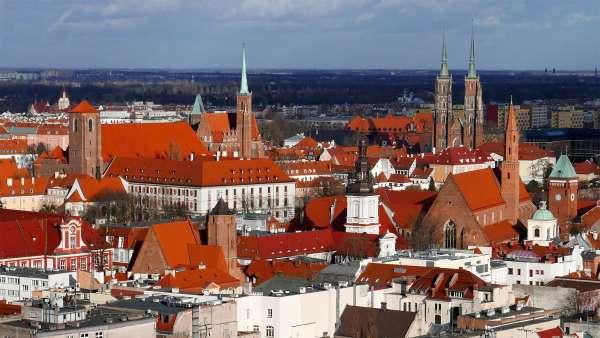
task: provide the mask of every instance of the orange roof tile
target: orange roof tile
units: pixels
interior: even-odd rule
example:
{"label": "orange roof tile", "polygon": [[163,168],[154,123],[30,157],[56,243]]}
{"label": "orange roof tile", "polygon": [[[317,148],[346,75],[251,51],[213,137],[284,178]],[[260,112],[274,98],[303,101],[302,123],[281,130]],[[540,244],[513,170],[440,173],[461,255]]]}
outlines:
{"label": "orange roof tile", "polygon": [[145,123],[123,124],[103,124],[101,129],[102,139],[102,156],[104,161],[107,162],[116,157],[124,157],[153,159],[160,158],[165,159],[178,157],[183,160],[189,158],[192,153],[197,157],[210,154],[208,150],[197,137],[194,132],[187,123],[179,122],[173,123]]}
{"label": "orange roof tile", "polygon": [[84,201],[89,202],[95,201],[110,194],[119,193],[125,194],[126,190],[120,178],[114,177],[106,177],[100,180],[87,176],[76,178],[75,184],[79,187],[80,191],[74,191],[71,196],[67,196],[67,200],[73,202]]}
{"label": "orange roof tile", "polygon": [[76,106],[72,109],[71,108],[70,113],[98,113],[98,110],[93,106],[86,100],[83,100]]}
{"label": "orange roof tile", "polygon": [[266,260],[254,260],[246,267],[245,272],[246,276],[250,277],[254,277],[255,281],[254,285],[258,285],[278,274],[288,277],[295,277],[304,278],[311,281],[316,275],[320,271],[329,265],[325,263],[311,263],[299,261],[279,260],[268,261]]}
{"label": "orange roof tile", "polygon": [[13,159],[0,159],[0,178],[3,179],[10,177],[14,177],[18,175],[19,171],[15,162]]}
{"label": "orange roof tile", "polygon": [[211,158],[205,158],[192,161],[180,161],[159,159],[117,158],[110,163],[104,177],[122,177],[129,182],[152,182],[156,184],[164,184],[188,186],[210,186],[241,185],[265,183],[271,183],[294,182],[291,178],[283,172],[279,166],[269,159],[257,159],[243,160],[232,158],[225,158],[218,161]]}
{"label": "orange roof tile", "polygon": [[500,222],[484,226],[483,229],[485,235],[490,242],[499,243],[511,241],[519,239],[519,233],[510,222],[505,220]]}
{"label": "orange roof tile", "polygon": [[184,221],[178,221],[167,223],[156,224],[152,225],[150,229],[155,235],[159,243],[162,252],[168,265],[173,267],[190,262],[190,253],[188,248],[188,244],[200,244],[199,232],[192,224],[189,220]]}
{"label": "orange roof tile", "polygon": [[486,168],[457,174],[451,174],[451,178],[455,183],[461,192],[471,210],[475,211],[503,204],[505,203],[502,197],[499,184],[496,177],[491,169]]}
{"label": "orange roof tile", "polygon": [[426,274],[432,269],[431,267],[417,266],[411,266],[394,264],[374,263],[369,263],[364,270],[359,276],[356,281],[356,283],[363,284],[368,284],[376,288],[382,288],[391,287],[393,279],[400,277],[413,277],[417,278]]}

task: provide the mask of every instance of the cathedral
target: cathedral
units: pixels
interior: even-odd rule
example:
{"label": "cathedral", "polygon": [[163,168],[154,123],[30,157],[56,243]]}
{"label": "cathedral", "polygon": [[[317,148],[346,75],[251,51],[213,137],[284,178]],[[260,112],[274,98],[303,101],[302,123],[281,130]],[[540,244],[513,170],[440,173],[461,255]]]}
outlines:
{"label": "cathedral", "polygon": [[246,70],[246,50],[244,46],[243,50],[241,78],[241,83],[239,92],[237,96],[236,113],[220,112],[204,112],[198,97],[192,111],[190,121],[197,119],[196,132],[199,138],[211,152],[215,152],[221,156],[230,156],[248,159],[251,158],[260,158],[264,157],[264,150],[263,145],[254,114],[252,110],[252,93],[249,91]]}
{"label": "cathedral", "polygon": [[475,149],[483,143],[483,126],[484,122],[481,85],[479,76],[476,71],[475,60],[475,44],[473,33],[471,39],[468,70],[464,80],[465,88],[464,109],[459,109],[453,106],[452,93],[453,80],[448,67],[447,49],[445,35],[443,39],[441,70],[436,78],[434,112],[434,124],[432,138],[432,145],[437,152],[450,147],[462,145],[471,149]]}

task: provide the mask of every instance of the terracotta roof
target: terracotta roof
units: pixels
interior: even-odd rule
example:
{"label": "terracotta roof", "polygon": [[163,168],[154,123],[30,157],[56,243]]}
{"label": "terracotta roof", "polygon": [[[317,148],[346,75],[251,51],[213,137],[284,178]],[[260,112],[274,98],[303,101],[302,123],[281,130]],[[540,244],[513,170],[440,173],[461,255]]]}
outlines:
{"label": "terracotta roof", "polygon": [[295,277],[304,278],[308,280],[313,280],[317,273],[329,265],[325,263],[312,263],[295,260],[275,260],[271,261],[265,260],[253,260],[245,269],[245,275],[256,280],[254,285],[259,285],[276,275],[280,274],[286,277]]}
{"label": "terracotta roof", "polygon": [[426,157],[419,158],[419,162],[423,163],[424,162],[428,164],[453,165],[463,165],[480,164],[494,161],[488,153],[480,150],[472,150],[463,146],[459,146],[457,147],[450,147],[445,149],[439,153],[430,155]]}
{"label": "terracotta roof", "polygon": [[199,232],[192,224],[190,221],[174,221],[176,222],[156,224],[151,226],[149,231],[152,231],[156,237],[159,243],[159,245],[167,263],[171,268],[179,265],[189,265],[192,260],[188,246],[190,244],[200,244]]}
{"label": "terracotta roof", "polygon": [[121,177],[130,182],[144,182],[158,184],[188,186],[224,186],[292,182],[291,178],[283,172],[279,166],[269,159],[254,159],[244,160],[233,158],[225,158],[218,161],[211,158],[203,158],[192,161],[181,161],[160,159],[116,158],[111,163],[104,175],[106,177]]}
{"label": "terracotta roof", "polygon": [[19,171],[15,162],[13,159],[0,159],[0,177],[1,179],[5,179],[9,177],[14,177],[18,175]]}
{"label": "terracotta roof", "polygon": [[114,158],[121,157],[156,159],[166,159],[171,158],[188,159],[192,153],[197,157],[210,154],[208,150],[197,137],[194,132],[187,123],[181,122],[173,123],[144,123],[122,124],[101,124],[102,146],[102,156],[104,161],[107,162]]}
{"label": "terracotta roof", "polygon": [[432,125],[432,114],[428,113],[419,113],[414,116],[396,116],[389,114],[381,118],[365,118],[358,116],[352,118],[347,125],[347,128],[356,131],[399,132],[407,132],[413,130],[419,134],[431,129]]}
{"label": "terracotta roof", "polygon": [[459,189],[471,210],[475,211],[488,208],[495,206],[504,204],[505,202],[502,197],[500,187],[496,177],[491,169],[483,169],[456,174],[451,174],[451,178]]}
{"label": "terracotta roof", "polygon": [[415,277],[415,279],[424,275],[432,269],[431,267],[401,265],[395,264],[373,263],[369,263],[363,272],[359,276],[355,282],[359,284],[368,284],[378,289],[391,287],[393,279],[400,277]]}
{"label": "terracotta roof", "polygon": [[176,288],[183,292],[194,293],[199,293],[208,288],[216,288],[220,290],[239,286],[240,282],[236,278],[232,276],[225,270],[214,268],[204,267],[206,268],[189,267],[184,270],[175,272],[175,276],[168,273],[159,280],[155,285],[163,287]]}
{"label": "terracotta roof", "polygon": [[0,155],[17,154],[26,154],[28,147],[27,140],[23,139],[10,139],[6,140],[0,140]]}
{"label": "terracotta roof", "polygon": [[72,189],[67,196],[66,200],[73,202],[82,202],[80,201],[91,202],[96,201],[111,194],[119,193],[126,194],[126,190],[120,178],[114,177],[106,177],[100,180],[95,180],[97,179],[87,176],[89,177],[83,177],[77,178]]}
{"label": "terracotta roof", "polygon": [[50,178],[44,177],[39,177],[35,178],[29,177],[22,177],[20,178],[8,178],[3,180],[0,184],[0,196],[3,197],[21,196],[38,195],[45,195],[49,179]]}
{"label": "terracotta roof", "polygon": [[510,222],[505,220],[500,222],[484,226],[483,229],[485,235],[490,242],[498,243],[516,240],[520,239],[519,238],[519,233]]}
{"label": "terracotta roof", "polygon": [[428,272],[416,280],[410,287],[409,291],[412,292],[424,294],[429,298],[438,299],[450,299],[449,292],[453,291],[462,292],[463,294],[462,298],[473,299],[474,295],[474,290],[486,285],[486,282],[469,271],[462,269],[433,268]]}
{"label": "terracotta roof", "polygon": [[83,100],[76,106],[70,110],[70,113],[98,113],[98,110],[93,106],[86,100]]}
{"label": "terracotta roof", "polygon": [[[61,239],[60,229],[59,225],[63,223],[64,219],[62,216],[42,213],[3,209],[0,209],[0,231],[3,233],[0,237],[0,259],[20,257],[25,257],[47,255],[52,255],[60,243]],[[107,244],[101,239],[93,228],[86,222],[82,220],[82,237],[85,244],[89,245],[93,244],[97,247],[107,246]]]}
{"label": "terracotta roof", "polygon": [[[237,122],[236,117],[236,113],[206,113],[202,115],[202,116],[212,134],[213,142],[223,142],[224,134],[231,130],[235,130]],[[254,114],[251,122],[252,126],[252,140],[258,140],[259,134],[258,128]]]}
{"label": "terracotta roof", "polygon": [[[519,160],[534,160],[549,157],[554,157],[554,153],[548,150],[544,150],[535,144],[531,143],[519,143]],[[479,150],[504,156],[505,148],[504,143],[496,142],[491,142],[483,144],[478,147]]]}
{"label": "terracotta roof", "polygon": [[289,233],[281,233],[264,236],[240,236],[238,239],[238,248],[237,252],[239,258],[251,259],[255,260],[262,259],[272,259],[326,252],[332,251],[332,230],[317,230],[315,231],[309,231]]}
{"label": "terracotta roof", "polygon": [[600,167],[592,160],[594,159],[589,159],[582,162],[575,164],[574,168],[576,173],[579,174],[600,174]]}
{"label": "terracotta roof", "polygon": [[316,148],[320,145],[319,144],[316,140],[309,136],[305,136],[302,140],[300,140],[297,144],[293,146],[293,148],[302,149],[312,148]]}

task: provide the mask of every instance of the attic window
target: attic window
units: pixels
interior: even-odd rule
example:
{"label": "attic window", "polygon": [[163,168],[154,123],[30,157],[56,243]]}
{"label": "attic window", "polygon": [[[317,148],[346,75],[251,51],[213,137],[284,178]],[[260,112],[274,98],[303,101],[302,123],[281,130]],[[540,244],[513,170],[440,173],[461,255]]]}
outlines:
{"label": "attic window", "polygon": [[125,168],[125,172],[129,172],[129,168]]}
{"label": "attic window", "polygon": [[142,167],[140,170],[141,173],[144,173],[144,169]]}

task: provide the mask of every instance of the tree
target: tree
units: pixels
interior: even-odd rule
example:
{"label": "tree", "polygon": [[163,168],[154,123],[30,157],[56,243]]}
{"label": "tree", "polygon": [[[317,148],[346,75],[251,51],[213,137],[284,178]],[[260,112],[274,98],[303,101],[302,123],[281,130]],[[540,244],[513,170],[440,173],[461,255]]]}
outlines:
{"label": "tree", "polygon": [[428,190],[433,192],[437,191],[434,180],[432,179],[430,179],[429,183]]}

